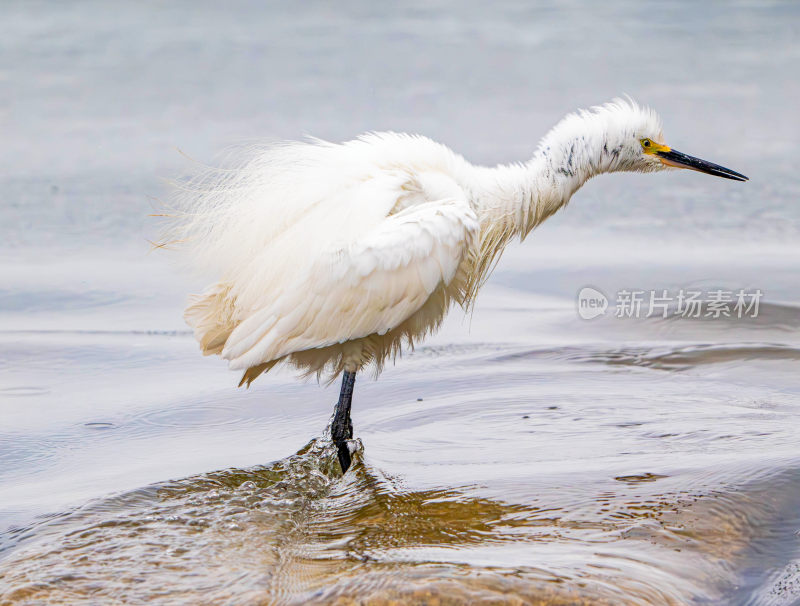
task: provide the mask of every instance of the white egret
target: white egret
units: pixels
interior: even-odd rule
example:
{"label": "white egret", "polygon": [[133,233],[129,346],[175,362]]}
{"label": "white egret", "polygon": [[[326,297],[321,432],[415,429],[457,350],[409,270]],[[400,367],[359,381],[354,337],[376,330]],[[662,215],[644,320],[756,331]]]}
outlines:
{"label": "white egret", "polygon": [[343,471],[351,464],[347,442],[352,436],[350,406],[356,373],[370,364],[377,372],[403,348],[436,329],[453,302],[468,309],[509,240],[521,238],[563,206],[588,179],[603,173],[622,171],[652,172],[672,168],[686,168],[739,181],[748,180],[743,174],[672,150],[663,140],[661,122],[655,112],[629,101],[616,101],[566,116],[542,140],[530,162],[489,168],[474,166],[448,148],[422,136],[386,132],[367,134],[339,145],[317,140],[304,143],[286,143],[252,149],[246,160],[233,169],[209,169],[184,183],[176,197],[170,237],[189,246],[191,260],[202,268],[215,270],[221,278],[187,306],[184,316],[205,354],[218,354],[243,375],[240,385],[248,384],[281,361],[331,380],[344,373],[331,430]]}

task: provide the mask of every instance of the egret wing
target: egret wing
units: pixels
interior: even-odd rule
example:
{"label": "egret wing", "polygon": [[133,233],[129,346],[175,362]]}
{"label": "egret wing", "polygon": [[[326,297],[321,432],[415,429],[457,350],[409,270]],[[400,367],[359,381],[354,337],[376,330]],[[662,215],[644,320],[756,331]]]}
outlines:
{"label": "egret wing", "polygon": [[244,369],[300,351],[332,345],[374,334],[384,334],[404,321],[421,308],[438,287],[450,283],[478,234],[479,222],[468,202],[446,199],[412,206],[387,217],[371,230],[344,246],[327,251],[316,259],[307,270],[268,304],[242,321],[230,335],[222,352],[222,357],[229,360],[232,369]]}

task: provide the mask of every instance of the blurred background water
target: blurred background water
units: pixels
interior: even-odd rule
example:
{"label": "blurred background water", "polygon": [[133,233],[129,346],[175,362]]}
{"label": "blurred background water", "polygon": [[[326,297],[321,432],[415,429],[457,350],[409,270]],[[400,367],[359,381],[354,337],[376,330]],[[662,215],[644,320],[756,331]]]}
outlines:
{"label": "blurred background water", "polygon": [[[793,2],[413,3],[6,2],[0,8],[0,166],[0,603],[385,603],[800,604],[800,458],[797,447],[800,340],[800,208],[798,204],[800,9]],[[185,296],[205,285],[148,244],[159,228],[149,215],[169,190],[163,181],[241,141],[293,139],[309,134],[338,142],[370,129],[418,132],[444,142],[478,164],[527,160],[540,137],[566,112],[626,93],[659,110],[670,145],[748,174],[744,185],[692,173],[606,176],[589,183],[564,210],[507,253],[470,318],[454,311],[439,334],[372,382],[365,375],[357,384],[353,418],[362,446],[352,472],[341,478],[322,435],[337,393],[278,370],[243,391],[218,359],[202,358],[180,317]],[[757,318],[579,318],[575,293],[588,284],[610,295],[622,289],[760,289],[764,294]]]}

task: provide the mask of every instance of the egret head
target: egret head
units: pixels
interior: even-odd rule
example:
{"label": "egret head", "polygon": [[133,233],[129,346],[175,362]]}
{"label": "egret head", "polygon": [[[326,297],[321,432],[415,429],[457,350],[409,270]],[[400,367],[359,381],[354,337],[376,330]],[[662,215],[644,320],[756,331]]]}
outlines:
{"label": "egret head", "polygon": [[608,137],[620,146],[620,169],[647,172],[652,172],[672,168],[688,169],[742,182],[748,180],[746,176],[721,166],[683,153],[673,149],[665,143],[660,119],[654,111],[640,106],[631,101],[616,101],[593,110],[601,115],[605,113],[609,122]]}
{"label": "egret head", "polygon": [[653,172],[667,169],[684,168],[739,181],[746,181],[747,177],[739,173],[710,162],[676,151],[665,143],[660,118],[652,109],[640,106],[631,100],[616,99],[609,103],[568,115],[541,141],[539,155],[547,158],[570,178],[574,176],[580,181],[600,173],[622,171]]}

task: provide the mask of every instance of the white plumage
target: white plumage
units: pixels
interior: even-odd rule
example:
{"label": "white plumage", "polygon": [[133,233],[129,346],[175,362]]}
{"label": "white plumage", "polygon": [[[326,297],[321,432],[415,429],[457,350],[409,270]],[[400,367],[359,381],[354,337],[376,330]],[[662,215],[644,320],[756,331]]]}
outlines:
{"label": "white plumage", "polygon": [[327,373],[332,380],[343,370],[354,372],[372,363],[377,371],[404,346],[436,329],[453,301],[468,307],[510,238],[524,236],[563,205],[592,175],[619,170],[654,171],[672,165],[645,148],[645,139],[664,151],[660,121],[654,112],[620,100],[566,117],[544,138],[529,163],[490,168],[476,167],[444,146],[421,136],[376,132],[339,145],[316,140],[248,149],[245,160],[232,168],[206,170],[181,184],[174,206],[168,238],[188,246],[191,262],[220,276],[218,281],[192,300],[184,314],[205,354],[220,354],[233,369],[244,371],[242,382],[248,383],[278,362],[286,361],[309,373]]}

